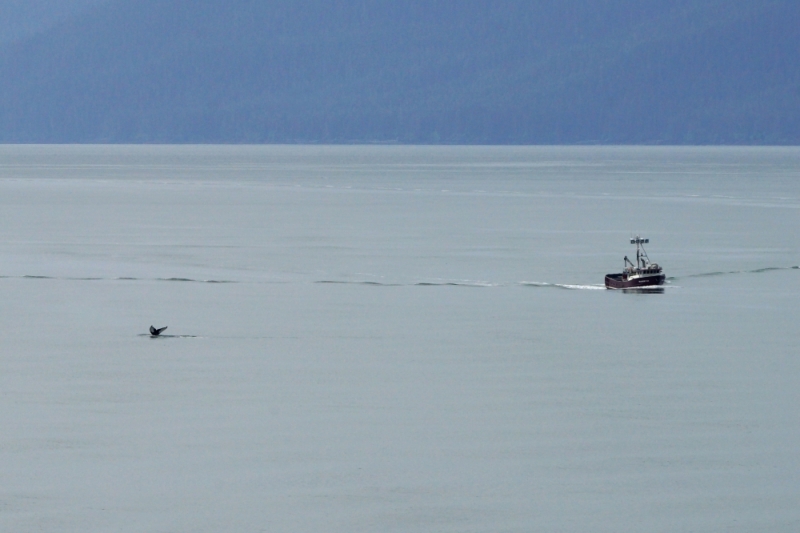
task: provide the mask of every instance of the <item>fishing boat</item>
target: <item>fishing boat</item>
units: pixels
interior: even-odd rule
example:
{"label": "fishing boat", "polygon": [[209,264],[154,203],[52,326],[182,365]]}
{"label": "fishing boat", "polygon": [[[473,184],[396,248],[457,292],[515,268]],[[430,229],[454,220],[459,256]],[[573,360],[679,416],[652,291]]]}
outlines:
{"label": "fishing boat", "polygon": [[620,273],[607,274],[605,277],[605,286],[610,289],[626,289],[652,287],[664,284],[666,277],[661,266],[656,263],[650,262],[649,258],[644,248],[643,244],[649,244],[649,239],[637,236],[630,239],[630,243],[636,245],[636,263],[631,262],[626,255],[624,258],[625,269]]}

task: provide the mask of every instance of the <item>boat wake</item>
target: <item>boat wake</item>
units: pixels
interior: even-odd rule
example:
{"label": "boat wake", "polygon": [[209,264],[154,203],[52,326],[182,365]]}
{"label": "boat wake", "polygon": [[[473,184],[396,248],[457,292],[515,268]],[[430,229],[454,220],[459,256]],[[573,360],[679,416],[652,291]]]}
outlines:
{"label": "boat wake", "polygon": [[[606,290],[605,286],[601,284],[572,284],[525,281],[505,283],[469,280],[450,280],[414,281],[405,283],[385,282],[370,280],[346,280],[324,279],[311,282],[315,284],[344,285],[355,285],[381,287],[452,287],[485,288],[501,287],[511,285],[535,288],[547,288],[569,290]],[[207,284],[273,283],[286,283],[282,282],[246,281],[223,279],[201,279],[182,277],[158,277],[154,278],[124,277],[67,277],[36,275],[6,275],[0,277],[2,279],[45,280],[99,282],[165,282]],[[730,275],[753,274],[792,270],[800,270],[800,266],[791,266],[787,267],[767,267],[749,270],[719,271],[691,274],[666,278],[669,283],[684,279]]]}
{"label": "boat wake", "polygon": [[684,278],[693,278],[706,277],[741,274],[758,274],[777,271],[800,270],[800,266],[792,266],[788,267],[767,267],[750,270],[724,271],[719,271],[686,275],[681,277],[671,277],[667,279],[672,281]]}
{"label": "boat wake", "polygon": [[543,282],[522,281],[518,284],[525,287],[544,288],[549,288],[569,290],[606,290],[605,285],[588,285],[566,284],[547,283]]}
{"label": "boat wake", "polygon": [[497,287],[503,285],[498,283],[485,282],[481,281],[470,281],[466,280],[460,281],[427,281],[404,283],[394,283],[370,281],[334,280],[321,280],[313,283],[321,284],[362,285],[384,287],[409,287],[413,286],[422,287],[442,287],[446,286],[465,287]]}
{"label": "boat wake", "polygon": [[[208,280],[185,278],[156,278],[152,280],[155,281],[179,282],[200,283],[225,284],[240,283],[237,281],[228,280],[224,280],[206,279]],[[126,278],[118,278],[120,281]]]}
{"label": "boat wake", "polygon": [[420,282],[412,284],[415,286],[445,286],[468,287],[497,287],[502,284],[495,283],[476,281],[443,281],[441,282]]}
{"label": "boat wake", "polygon": [[[529,281],[511,282],[507,283],[472,280],[440,280],[412,281],[404,283],[394,282],[385,282],[370,280],[346,280],[325,279],[310,282],[315,284],[328,285],[347,285],[381,287],[454,287],[477,288],[491,288],[509,286],[516,286],[540,288],[550,288],[570,290],[605,290],[604,285],[584,284],[565,284]],[[171,282],[182,283],[217,284],[264,283],[256,281],[249,282],[245,281],[214,279],[196,279],[180,277],[162,278],[112,277],[68,277],[29,275],[19,276],[0,276],[0,279],[53,280],[66,281],[107,282]]]}
{"label": "boat wake", "polygon": [[21,275],[17,276],[0,276],[0,279],[17,279],[40,280],[77,281],[144,281],[197,283],[216,284],[231,284],[240,283],[239,281],[211,279],[197,279],[177,277],[165,278],[147,278],[125,277],[64,277],[36,275]]}
{"label": "boat wake", "polygon": [[381,287],[390,287],[403,286],[402,284],[396,283],[387,283],[371,281],[357,281],[335,280],[321,280],[313,282],[316,284],[353,285],[380,286]]}

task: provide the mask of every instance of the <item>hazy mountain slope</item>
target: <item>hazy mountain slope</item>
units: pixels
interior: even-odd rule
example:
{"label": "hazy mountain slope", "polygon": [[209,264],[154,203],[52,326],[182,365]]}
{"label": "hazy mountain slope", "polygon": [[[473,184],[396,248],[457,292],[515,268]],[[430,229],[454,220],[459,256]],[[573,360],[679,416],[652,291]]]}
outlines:
{"label": "hazy mountain slope", "polygon": [[800,76],[795,56],[800,40],[793,26],[800,16],[800,4],[789,1],[740,1],[564,0],[557,2],[450,0],[307,0],[299,2],[268,0],[117,0],[33,38],[0,48],[0,140],[18,142],[331,142],[376,141],[493,143],[656,142],[687,143],[796,142],[800,139]]}
{"label": "hazy mountain slope", "polygon": [[0,0],[0,44],[12,42],[51,28],[57,24],[79,14],[88,7],[102,3],[107,0]]}

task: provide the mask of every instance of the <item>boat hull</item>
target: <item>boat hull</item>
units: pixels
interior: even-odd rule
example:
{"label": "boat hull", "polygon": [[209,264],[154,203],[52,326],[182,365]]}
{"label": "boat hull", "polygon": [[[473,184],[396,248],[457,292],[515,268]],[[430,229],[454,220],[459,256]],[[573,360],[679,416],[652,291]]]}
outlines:
{"label": "boat hull", "polygon": [[622,273],[617,273],[615,274],[607,274],[605,277],[605,286],[610,289],[625,289],[651,287],[663,285],[666,278],[665,274],[662,274],[632,279],[630,280],[626,279]]}

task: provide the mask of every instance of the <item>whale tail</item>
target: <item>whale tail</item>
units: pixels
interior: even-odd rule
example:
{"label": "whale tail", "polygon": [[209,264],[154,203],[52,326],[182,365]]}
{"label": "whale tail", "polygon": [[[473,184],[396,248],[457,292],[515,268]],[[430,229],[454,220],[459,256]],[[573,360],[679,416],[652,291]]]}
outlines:
{"label": "whale tail", "polygon": [[149,329],[151,335],[154,336],[159,336],[163,331],[167,329],[167,326],[160,328],[155,328],[151,325]]}

